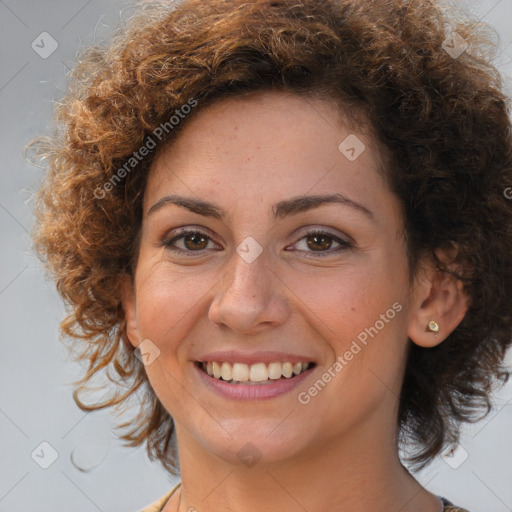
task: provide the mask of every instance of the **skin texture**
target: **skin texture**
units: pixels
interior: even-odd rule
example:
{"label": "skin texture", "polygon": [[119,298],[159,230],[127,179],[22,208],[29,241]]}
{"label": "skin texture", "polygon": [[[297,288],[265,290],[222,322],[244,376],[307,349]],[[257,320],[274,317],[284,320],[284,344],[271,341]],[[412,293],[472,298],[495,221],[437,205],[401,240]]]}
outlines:
{"label": "skin texture", "polygon": [[[401,207],[381,177],[381,159],[369,134],[351,130],[334,104],[278,92],[262,92],[243,98],[220,100],[190,120],[174,143],[160,152],[152,167],[145,192],[140,250],[134,281],[126,277],[123,296],[129,340],[135,347],[148,338],[160,349],[160,356],[146,368],[152,387],[175,421],[181,467],[182,491],[167,503],[165,512],[194,508],[199,511],[258,510],[358,511],[381,510],[440,512],[441,501],[426,491],[399,464],[396,441],[396,417],[408,339],[427,348],[442,342],[463,318],[467,305],[459,284],[447,274],[438,274],[430,262],[424,261],[414,282],[409,282]],[[300,389],[270,400],[241,402],[227,399],[204,387],[193,363],[212,350],[271,350],[305,355],[317,365]],[[306,406],[299,402],[296,395],[311,386],[346,351],[361,332],[373,325],[397,302],[403,307]],[[297,196],[340,193],[373,212],[371,216],[349,205],[328,204],[275,221],[271,214],[274,203]],[[227,212],[221,221],[169,204],[148,215],[149,208],[169,193],[213,202]],[[202,250],[178,256],[162,244],[176,236],[177,227],[196,227],[211,238]],[[335,240],[319,257],[307,242],[310,228],[318,228],[342,239],[352,239],[355,247],[338,252]],[[338,144],[354,132],[367,148],[355,161],[349,161],[338,149]],[[253,263],[246,263],[235,250],[248,237],[256,239],[264,251]],[[236,454],[248,441],[258,448],[262,458],[252,467],[243,465]],[[433,318],[440,326],[439,334],[428,332],[425,325]],[[183,237],[174,244],[187,251]]]}

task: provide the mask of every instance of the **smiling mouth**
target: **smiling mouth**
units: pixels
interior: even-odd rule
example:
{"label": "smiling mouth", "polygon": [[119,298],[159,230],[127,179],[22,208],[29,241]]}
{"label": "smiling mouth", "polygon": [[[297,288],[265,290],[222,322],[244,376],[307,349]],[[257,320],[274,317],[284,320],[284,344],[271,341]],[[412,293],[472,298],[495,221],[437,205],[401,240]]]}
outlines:
{"label": "smiling mouth", "polygon": [[258,363],[249,365],[244,363],[235,363],[211,361],[198,361],[195,363],[204,373],[213,378],[230,384],[261,385],[269,384],[281,380],[290,380],[315,366],[314,362],[300,362],[296,363],[286,362]]}

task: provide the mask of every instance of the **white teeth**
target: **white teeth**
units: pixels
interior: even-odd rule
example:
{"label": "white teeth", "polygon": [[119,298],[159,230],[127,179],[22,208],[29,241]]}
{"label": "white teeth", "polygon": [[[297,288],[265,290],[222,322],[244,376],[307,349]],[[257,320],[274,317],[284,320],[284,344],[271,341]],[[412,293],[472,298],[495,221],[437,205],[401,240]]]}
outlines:
{"label": "white teeth", "polygon": [[289,378],[292,376],[293,372],[292,368],[292,364],[290,362],[286,362],[282,364],[282,373],[284,377]]}
{"label": "white teeth", "polygon": [[264,381],[268,380],[268,375],[269,377],[267,366],[263,363],[258,363],[250,366],[249,376],[251,381],[256,382]]}
{"label": "white teeth", "polygon": [[[235,363],[233,364],[232,375],[232,379],[235,381],[243,382],[249,380],[249,369],[248,365],[240,363]],[[223,364],[227,364],[229,363],[225,363]],[[255,379],[250,379],[253,380]]]}
{"label": "white teeth", "polygon": [[214,378],[219,379],[221,376],[221,364],[220,366],[218,362],[212,362],[213,376]]}
{"label": "white teeth", "polygon": [[223,380],[227,381],[232,380],[232,368],[231,364],[227,362],[223,362],[221,368],[221,376]]}
{"label": "white teeth", "polygon": [[202,363],[202,368],[208,375],[217,379],[221,378],[225,381],[230,381],[236,383],[270,383],[270,380],[277,380],[283,378],[290,378],[295,375],[298,375],[308,369],[310,365],[309,363],[300,362],[293,364],[290,362],[273,362],[268,364],[262,363],[258,363],[250,365],[242,363],[235,363],[210,361]]}
{"label": "white teeth", "polygon": [[276,380],[281,378],[282,374],[282,366],[280,362],[273,362],[268,365],[268,373],[269,379]]}
{"label": "white teeth", "polygon": [[300,374],[302,371],[302,363],[299,362],[294,365],[293,366],[293,373],[296,375]]}

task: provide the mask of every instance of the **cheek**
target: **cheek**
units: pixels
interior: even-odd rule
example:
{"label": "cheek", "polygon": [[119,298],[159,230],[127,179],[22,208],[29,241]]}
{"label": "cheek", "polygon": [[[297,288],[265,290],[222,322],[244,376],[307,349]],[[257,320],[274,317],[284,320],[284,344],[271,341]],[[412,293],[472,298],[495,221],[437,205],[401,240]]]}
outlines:
{"label": "cheek", "polygon": [[141,339],[149,339],[158,347],[159,355],[151,364],[144,367],[152,388],[168,412],[178,421],[186,421],[186,412],[191,407],[187,400],[188,394],[184,393],[187,364],[192,364],[187,359],[182,342],[193,329],[199,315],[207,314],[199,310],[202,296],[211,287],[205,275],[195,275],[190,272],[186,275],[169,269],[165,262],[159,262],[138,271],[136,284],[137,298],[137,320]]}
{"label": "cheek", "polygon": [[[360,380],[369,377],[372,382],[377,378],[392,386],[398,385],[397,376],[402,365],[407,341],[406,328],[406,307],[407,283],[404,276],[404,266],[400,264],[402,254],[390,253],[376,257],[368,255],[367,261],[361,260],[360,264],[332,269],[323,274],[316,272],[294,280],[290,276],[289,281],[295,296],[300,298],[302,313],[312,327],[327,343],[331,359],[326,361],[328,367],[339,356],[343,356],[343,372],[347,378]],[[362,372],[363,367],[369,370]],[[337,380],[343,382],[345,378]]]}
{"label": "cheek", "polygon": [[325,328],[324,332],[341,339],[353,338],[366,327],[373,325],[395,302],[400,300],[404,293],[403,280],[401,274],[394,275],[388,266],[380,264],[378,258],[372,258],[371,264],[364,264],[328,269],[325,273],[319,272],[304,274],[298,280],[297,275],[287,277],[287,284],[294,294],[304,305],[304,315],[313,320],[316,319]]}
{"label": "cheek", "polygon": [[208,313],[199,309],[204,307],[204,293],[216,283],[216,276],[190,268],[185,272],[170,269],[166,262],[160,262],[151,266],[145,271],[140,272],[137,282],[137,318],[140,334],[144,338],[148,338],[154,341],[159,347],[164,356],[176,353],[182,340],[190,330],[200,314]]}

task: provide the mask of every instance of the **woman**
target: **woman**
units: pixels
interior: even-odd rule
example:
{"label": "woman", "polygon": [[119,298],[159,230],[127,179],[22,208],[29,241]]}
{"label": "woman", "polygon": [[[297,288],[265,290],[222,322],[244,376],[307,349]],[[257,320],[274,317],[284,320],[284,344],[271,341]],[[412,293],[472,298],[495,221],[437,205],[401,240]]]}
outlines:
{"label": "woman", "polygon": [[[436,3],[370,0],[292,1],[189,0],[173,6],[149,5],[139,11],[107,49],[93,48],[81,57],[70,92],[58,109],[59,132],[40,150],[49,156],[49,173],[39,195],[35,240],[72,312],[62,323],[63,333],[81,340],[86,349],[77,357],[90,363],[73,396],[85,411],[122,403],[142,389],[140,412],[123,437],[134,446],[147,442],[148,453],[181,478],[181,483],[146,511],[370,511],[432,512],[462,510],[423,488],[399,460],[398,445],[412,447],[411,468],[422,467],[457,440],[460,425],[488,407],[491,388],[509,376],[501,363],[511,341],[512,245],[512,209],[504,191],[512,182],[512,152],[508,106],[495,68],[483,57],[486,43],[480,28],[466,21],[450,32]],[[78,396],[93,376],[106,369],[111,382],[125,388],[101,404],[85,404]]]}

